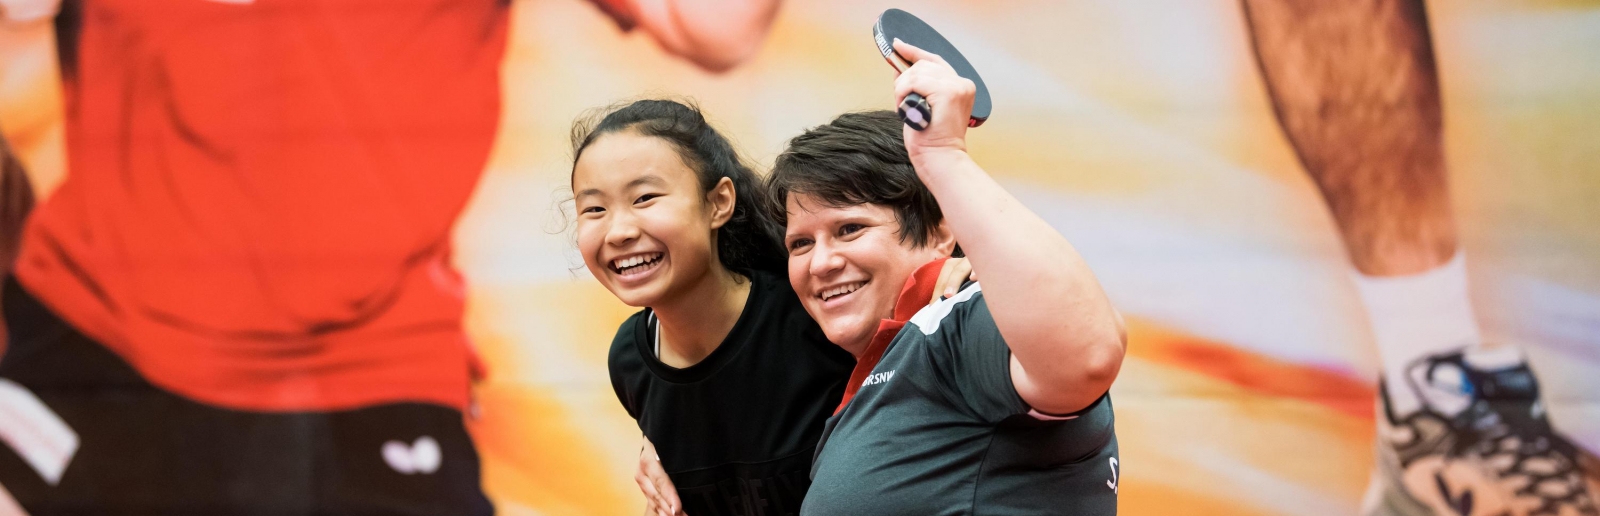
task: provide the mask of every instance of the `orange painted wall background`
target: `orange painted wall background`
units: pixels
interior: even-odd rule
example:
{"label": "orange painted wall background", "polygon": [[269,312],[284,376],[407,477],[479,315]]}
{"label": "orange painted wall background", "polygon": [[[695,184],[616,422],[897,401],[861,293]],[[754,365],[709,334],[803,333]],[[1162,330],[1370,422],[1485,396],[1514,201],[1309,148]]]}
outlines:
{"label": "orange painted wall background", "polygon": [[[768,167],[785,140],[842,112],[888,106],[892,73],[869,43],[872,19],[886,7],[903,7],[942,27],[983,73],[994,95],[994,115],[970,137],[975,158],[1078,245],[1130,323],[1129,357],[1115,388],[1122,453],[1121,511],[1125,514],[1355,514],[1371,467],[1376,355],[1331,219],[1276,125],[1250,52],[1238,2],[1227,0],[935,1],[895,4],[873,0],[789,0],[755,59],[724,75],[709,75],[665,55],[646,35],[621,33],[599,11],[579,0],[518,0],[503,71],[505,116],[486,174],[456,231],[457,265],[469,280],[468,325],[492,372],[476,392],[482,412],[470,425],[483,456],[485,487],[504,515],[638,514],[644,506],[631,477],[640,432],[616,402],[605,373],[606,347],[617,324],[630,313],[583,270],[559,213],[570,163],[566,129],[581,111],[633,96],[664,95],[693,97],[751,160]],[[1600,2],[1452,0],[1428,3],[1443,86],[1449,166],[1478,315],[1487,338],[1523,347],[1539,374],[1557,427],[1590,450],[1600,445],[1600,136]],[[65,173],[60,95],[50,28],[0,28],[0,124],[45,196]]]}

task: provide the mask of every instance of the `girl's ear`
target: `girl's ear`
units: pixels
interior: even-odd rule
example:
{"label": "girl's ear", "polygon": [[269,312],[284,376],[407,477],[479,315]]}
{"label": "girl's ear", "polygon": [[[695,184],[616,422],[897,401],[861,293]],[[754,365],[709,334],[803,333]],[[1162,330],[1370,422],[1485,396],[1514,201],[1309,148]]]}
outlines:
{"label": "girl's ear", "polygon": [[718,229],[730,220],[734,211],[737,199],[737,193],[731,178],[723,177],[718,182],[706,195],[706,205],[710,207],[711,225],[712,229]]}

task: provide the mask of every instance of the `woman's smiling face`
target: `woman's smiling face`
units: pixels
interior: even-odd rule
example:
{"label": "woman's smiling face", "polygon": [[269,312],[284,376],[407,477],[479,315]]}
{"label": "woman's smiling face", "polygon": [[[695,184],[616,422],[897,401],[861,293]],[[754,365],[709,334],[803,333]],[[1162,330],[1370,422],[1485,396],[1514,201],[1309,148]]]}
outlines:
{"label": "woman's smiling face", "polygon": [[901,239],[901,226],[892,208],[875,204],[862,204],[834,207],[805,194],[790,194],[787,199],[787,224],[784,243],[789,252],[788,271],[791,284],[809,314],[818,322],[830,341],[858,355],[870,341],[881,320],[891,317],[900,292],[908,278],[922,265],[950,254],[950,244],[935,243],[919,247]]}

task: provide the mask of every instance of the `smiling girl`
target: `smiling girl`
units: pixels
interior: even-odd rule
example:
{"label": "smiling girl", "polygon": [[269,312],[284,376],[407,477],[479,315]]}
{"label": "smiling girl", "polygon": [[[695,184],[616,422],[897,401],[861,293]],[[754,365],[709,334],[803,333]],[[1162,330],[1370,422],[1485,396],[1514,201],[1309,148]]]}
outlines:
{"label": "smiling girl", "polygon": [[775,227],[758,207],[760,181],[696,108],[668,100],[640,100],[575,125],[572,184],[578,218],[576,239],[587,268],[601,284],[627,305],[644,308],[622,323],[611,346],[608,365],[616,395],[650,442],[659,443],[659,462],[671,480],[658,493],[641,481],[651,505],[664,513],[721,514],[734,507],[738,513],[796,514],[806,491],[813,452],[825,421],[839,401],[855,361],[851,355],[830,343],[805,311],[784,275],[786,260]]}

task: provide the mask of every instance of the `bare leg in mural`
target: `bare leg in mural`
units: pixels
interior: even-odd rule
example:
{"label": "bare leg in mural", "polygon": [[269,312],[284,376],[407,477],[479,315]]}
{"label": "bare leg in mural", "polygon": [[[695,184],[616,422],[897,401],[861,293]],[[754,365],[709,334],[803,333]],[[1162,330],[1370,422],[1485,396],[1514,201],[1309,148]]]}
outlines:
{"label": "bare leg in mural", "polygon": [[1550,428],[1534,377],[1519,350],[1482,341],[1468,297],[1464,260],[1451,207],[1443,149],[1440,90],[1425,9],[1421,0],[1242,0],[1257,60],[1281,127],[1330,210],[1354,269],[1353,274],[1371,322],[1383,367],[1378,468],[1365,508],[1371,514],[1596,514],[1595,501],[1580,472],[1583,452]]}

